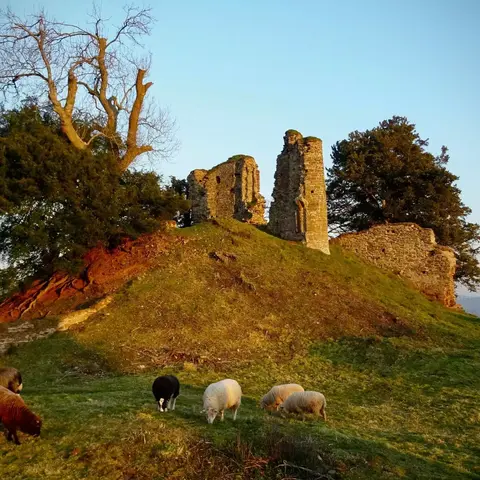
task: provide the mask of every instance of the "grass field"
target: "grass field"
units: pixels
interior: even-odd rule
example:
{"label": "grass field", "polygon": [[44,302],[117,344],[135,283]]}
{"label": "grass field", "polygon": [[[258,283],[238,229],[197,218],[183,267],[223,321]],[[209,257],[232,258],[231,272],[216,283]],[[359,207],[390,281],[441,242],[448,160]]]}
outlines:
{"label": "grass field", "polygon": [[[24,400],[45,420],[41,438],[20,437],[23,443],[19,448],[0,438],[0,472],[3,478],[214,479],[313,478],[381,479],[385,478],[462,479],[480,478],[480,319],[448,310],[428,301],[401,282],[334,249],[330,257],[274,238],[247,225],[224,222],[176,232],[186,237],[186,246],[159,259],[159,267],[126,286],[108,307],[76,329],[11,350],[0,362],[20,368],[24,376]],[[323,391],[327,399],[328,420],[285,418],[259,410],[258,400],[273,384],[298,381],[307,389]],[[227,377],[236,378],[243,387],[244,396],[237,423],[227,413],[225,422],[208,425],[200,411],[203,390],[209,383]],[[183,384],[176,411],[158,414],[150,388],[154,377],[163,373],[175,373]]]}

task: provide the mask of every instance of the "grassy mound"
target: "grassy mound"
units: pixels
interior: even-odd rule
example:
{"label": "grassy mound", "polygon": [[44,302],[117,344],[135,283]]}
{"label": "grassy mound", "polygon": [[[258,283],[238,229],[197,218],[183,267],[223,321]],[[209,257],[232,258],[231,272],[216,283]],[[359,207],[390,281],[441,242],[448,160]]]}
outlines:
{"label": "grassy mound", "polygon": [[[331,257],[278,239],[245,224],[224,221],[171,233],[189,237],[185,245],[159,258],[159,266],[126,286],[105,309],[73,330],[11,350],[1,363],[21,367],[25,380],[24,399],[44,420],[44,430],[39,440],[22,437],[25,443],[18,448],[1,440],[0,471],[11,478],[123,478],[127,479],[346,478],[354,479],[399,478],[479,478],[479,412],[480,325],[476,317],[449,311],[419,295],[402,282],[333,248]],[[298,381],[307,389],[323,391],[327,399],[328,424],[312,419],[283,418],[259,410],[258,400],[273,384]],[[225,423],[208,426],[200,411],[202,392],[208,383],[227,377],[237,378],[245,394],[236,424],[227,414]],[[175,372],[183,384],[175,413],[157,414],[150,387],[155,375]]]}

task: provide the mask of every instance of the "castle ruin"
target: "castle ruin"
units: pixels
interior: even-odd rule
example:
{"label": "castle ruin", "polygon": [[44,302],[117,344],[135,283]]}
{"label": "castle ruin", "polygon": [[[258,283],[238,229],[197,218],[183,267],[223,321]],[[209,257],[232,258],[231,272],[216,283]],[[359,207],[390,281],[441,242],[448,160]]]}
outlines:
{"label": "castle ruin", "polygon": [[410,282],[414,288],[418,290],[431,299],[439,301],[448,307],[456,306],[454,277],[456,269],[456,260],[453,248],[437,245],[433,230],[421,227],[413,223],[396,223],[377,225],[365,231],[344,234],[332,240],[332,244],[338,244],[343,248],[352,252],[366,262],[373,264],[382,269],[389,271]]}
{"label": "castle ruin", "polygon": [[[296,130],[289,130],[285,133],[283,150],[277,158],[272,204],[270,210],[268,227],[271,233],[287,240],[303,242],[306,246],[329,254],[326,192],[323,160],[322,141],[314,137],[304,137]],[[450,308],[456,305],[454,276],[456,267],[455,255],[452,249],[437,245],[433,231],[411,223],[378,225],[362,232],[345,234],[333,239],[332,243],[352,252],[365,261],[401,277],[429,298],[439,301]],[[192,203],[192,218],[195,224],[213,218],[231,218],[254,224],[263,224],[265,201],[260,193],[259,171],[253,156],[237,155],[209,170],[193,170],[188,177],[189,198]]]}
{"label": "castle ruin", "polygon": [[289,130],[285,133],[283,150],[277,158],[273,199],[269,214],[269,229],[273,234],[285,239],[304,242],[306,246],[329,254],[329,246],[327,216],[327,208],[322,145],[322,141],[314,137],[304,137],[298,132],[294,130]]}
{"label": "castle ruin", "polygon": [[258,167],[253,157],[245,155],[237,155],[207,171],[203,169],[193,170],[187,178],[190,199],[192,203],[192,219],[195,224],[213,218],[233,218],[247,223],[260,224],[265,224],[264,214],[265,200],[260,193],[260,184]]}

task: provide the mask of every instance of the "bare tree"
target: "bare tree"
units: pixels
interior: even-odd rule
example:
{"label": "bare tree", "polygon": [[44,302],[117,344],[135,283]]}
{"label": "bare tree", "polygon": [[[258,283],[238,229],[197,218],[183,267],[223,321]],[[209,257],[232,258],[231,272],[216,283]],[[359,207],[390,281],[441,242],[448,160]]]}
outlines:
{"label": "bare tree", "polygon": [[[131,7],[126,7],[123,22],[107,36],[108,29],[99,12],[95,10],[87,28],[50,19],[42,12],[22,20],[10,10],[0,12],[4,19],[0,26],[0,89],[6,95],[28,94],[45,98],[59,118],[62,130],[74,146],[79,149],[89,149],[98,136],[107,139],[118,158],[120,167],[124,170],[143,153],[152,152],[166,158],[176,146],[174,138],[174,124],[167,112],[155,106],[152,98],[145,98],[153,82],[145,81],[150,64],[150,57],[140,58],[131,52],[139,50],[141,37],[149,34],[153,20],[150,9]],[[90,128],[84,128],[86,119]]]}

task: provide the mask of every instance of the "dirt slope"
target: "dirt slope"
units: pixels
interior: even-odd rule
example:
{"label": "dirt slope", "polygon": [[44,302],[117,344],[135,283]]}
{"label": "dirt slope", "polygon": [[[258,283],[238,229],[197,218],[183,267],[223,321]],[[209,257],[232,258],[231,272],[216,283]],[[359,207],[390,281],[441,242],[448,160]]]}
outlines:
{"label": "dirt slope", "polygon": [[11,297],[0,304],[0,323],[11,322],[19,319],[26,320],[65,313],[83,304],[90,302],[116,290],[128,281],[154,266],[158,256],[177,246],[183,242],[182,238],[169,236],[163,233],[159,233],[151,235],[146,235],[134,241],[128,240],[112,251],[108,251],[102,247],[95,248],[84,257],[85,267],[79,275],[74,276],[59,272],[53,275],[50,279],[43,281],[36,281],[30,288]]}

